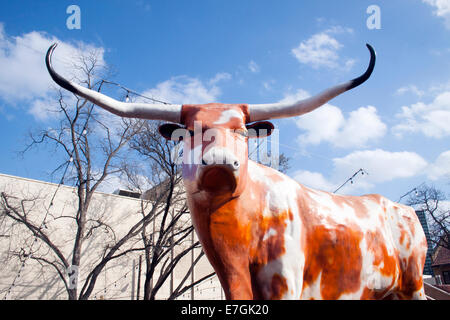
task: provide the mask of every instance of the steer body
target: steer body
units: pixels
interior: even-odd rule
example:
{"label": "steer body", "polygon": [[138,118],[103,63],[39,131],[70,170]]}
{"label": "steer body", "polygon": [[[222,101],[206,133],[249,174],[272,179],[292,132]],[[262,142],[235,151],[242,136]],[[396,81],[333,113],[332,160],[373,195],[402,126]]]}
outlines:
{"label": "steer body", "polygon": [[205,253],[216,271],[228,299],[379,299],[383,298],[424,299],[422,272],[427,248],[425,236],[413,209],[390,201],[380,195],[369,195],[360,197],[340,196],[307,188],[270,168],[264,167],[249,160],[247,188],[238,198],[212,200],[209,204],[196,200],[195,196],[189,195],[189,203],[194,224]]}
{"label": "steer body", "polygon": [[[193,121],[202,121],[203,131],[213,128],[234,141],[235,146],[225,146],[221,138],[210,141],[202,141],[200,156],[205,157],[216,149],[228,148],[241,152],[230,154],[231,162],[240,161],[240,167],[236,169],[226,163],[200,164],[200,158],[192,164],[183,164],[183,176],[193,223],[203,249],[216,272],[228,299],[368,299],[397,298],[401,299],[424,298],[422,275],[427,246],[423,230],[413,209],[393,202],[379,195],[353,196],[341,196],[305,187],[274,169],[256,163],[247,159],[247,140],[234,134],[238,129],[245,130],[246,105],[228,105],[211,104],[183,107],[184,121],[187,128],[192,130]],[[194,150],[201,147],[195,144],[193,136],[184,151],[185,163],[192,159]]]}

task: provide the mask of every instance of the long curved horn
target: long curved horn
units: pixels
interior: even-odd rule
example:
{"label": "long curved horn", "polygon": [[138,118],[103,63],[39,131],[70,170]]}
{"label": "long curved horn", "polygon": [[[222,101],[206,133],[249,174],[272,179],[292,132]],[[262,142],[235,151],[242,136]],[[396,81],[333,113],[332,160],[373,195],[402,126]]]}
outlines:
{"label": "long curved horn", "polygon": [[364,74],[359,77],[342,84],[330,88],[312,97],[292,103],[255,104],[249,104],[249,113],[251,122],[256,121],[280,118],[293,117],[307,113],[321,106],[333,98],[341,94],[358,86],[367,80],[371,75],[375,65],[376,57],[374,49],[368,43],[366,45],[370,52],[370,62],[368,67]]}
{"label": "long curved horn", "polygon": [[51,60],[53,52],[58,44],[54,43],[48,50],[46,56],[46,65],[51,77],[58,85],[71,92],[86,99],[110,112],[111,112],[122,117],[139,118],[151,120],[161,120],[179,123],[181,114],[181,105],[176,105],[172,104],[168,105],[160,104],[132,103],[126,103],[118,101],[98,92],[81,86],[67,80],[55,72],[52,66]]}

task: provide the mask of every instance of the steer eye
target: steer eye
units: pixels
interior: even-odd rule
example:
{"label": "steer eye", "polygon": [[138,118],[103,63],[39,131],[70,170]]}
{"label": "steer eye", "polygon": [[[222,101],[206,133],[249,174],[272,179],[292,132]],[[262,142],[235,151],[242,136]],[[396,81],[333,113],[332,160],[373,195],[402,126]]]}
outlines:
{"label": "steer eye", "polygon": [[248,136],[248,132],[247,129],[243,128],[238,128],[240,129],[234,129],[233,132],[235,133],[243,136],[246,137]]}

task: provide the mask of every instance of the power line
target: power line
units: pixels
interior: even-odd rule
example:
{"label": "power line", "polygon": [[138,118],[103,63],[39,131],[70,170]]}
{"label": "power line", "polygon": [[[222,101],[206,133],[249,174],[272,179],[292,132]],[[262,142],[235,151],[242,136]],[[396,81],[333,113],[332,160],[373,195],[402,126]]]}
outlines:
{"label": "power line", "polygon": [[129,100],[129,95],[130,93],[136,96],[138,96],[151,101],[154,102],[169,105],[170,103],[161,100],[146,96],[124,86],[118,83],[102,79],[103,82],[105,83],[114,85],[126,91],[128,93],[127,94],[125,99],[127,103]]}
{"label": "power line", "polygon": [[[92,294],[94,299],[97,299],[97,295],[101,293],[103,290],[103,292],[106,296],[107,290],[107,288],[109,288],[114,285],[114,287],[117,287],[117,282],[123,279],[126,279],[128,274],[129,274],[134,271],[132,270],[137,270],[138,268],[137,266],[127,272],[119,278],[117,279],[113,282],[108,285],[105,285],[104,288],[101,289],[97,291]],[[106,271],[107,270],[103,271],[106,272]]]}

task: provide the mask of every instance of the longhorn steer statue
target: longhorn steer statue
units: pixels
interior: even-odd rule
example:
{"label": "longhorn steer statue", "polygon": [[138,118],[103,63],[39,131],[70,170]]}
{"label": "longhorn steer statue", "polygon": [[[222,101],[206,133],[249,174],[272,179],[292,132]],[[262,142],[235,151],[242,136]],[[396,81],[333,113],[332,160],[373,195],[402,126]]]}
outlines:
{"label": "longhorn steer statue", "polygon": [[[369,67],[362,76],[328,89],[313,97],[293,103],[253,104],[236,104],[170,105],[121,102],[64,79],[52,69],[51,59],[56,43],[47,52],[46,62],[49,73],[55,82],[64,88],[119,116],[170,121],[159,128],[160,133],[170,140],[177,130],[191,131],[200,128],[193,137],[184,135],[184,160],[195,159],[182,164],[183,177],[193,224],[204,251],[218,276],[227,299],[425,299],[422,278],[427,246],[423,230],[413,209],[391,201],[379,195],[343,196],[308,188],[275,170],[248,159],[248,139],[257,136],[261,129],[273,129],[273,124],[264,120],[298,116],[314,110],[340,94],[361,84],[369,78],[375,65],[375,51],[367,44],[371,57]],[[214,139],[195,139],[213,130]],[[234,147],[230,148],[226,141],[232,141]]]}

